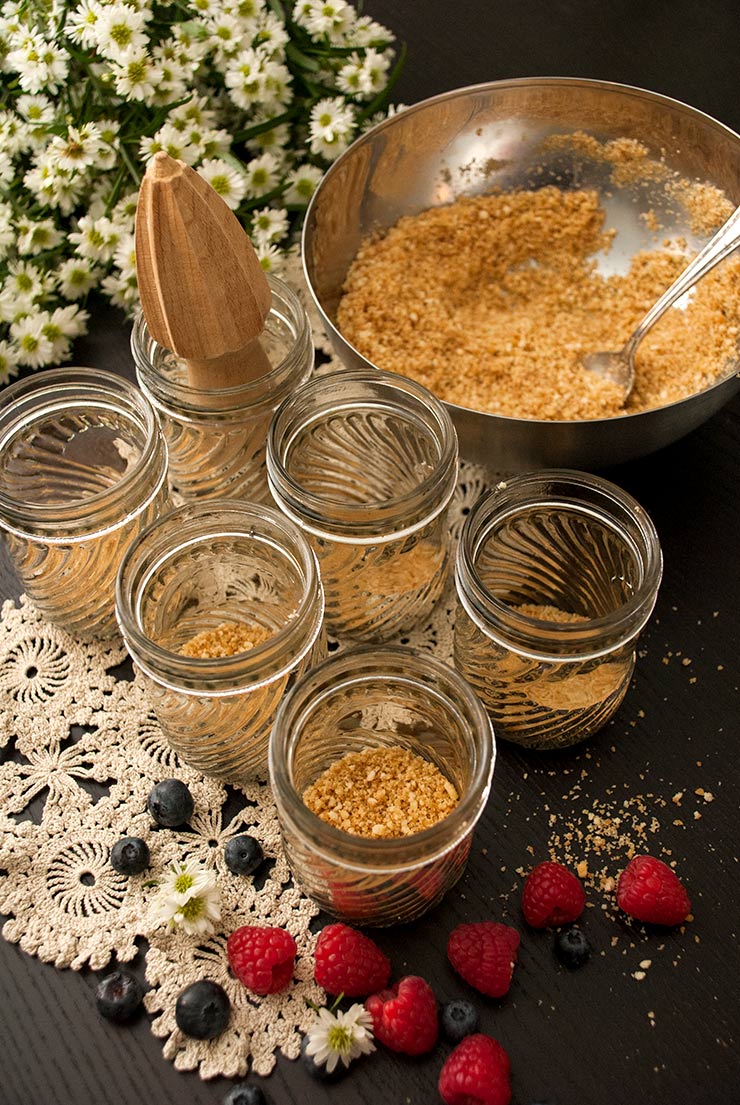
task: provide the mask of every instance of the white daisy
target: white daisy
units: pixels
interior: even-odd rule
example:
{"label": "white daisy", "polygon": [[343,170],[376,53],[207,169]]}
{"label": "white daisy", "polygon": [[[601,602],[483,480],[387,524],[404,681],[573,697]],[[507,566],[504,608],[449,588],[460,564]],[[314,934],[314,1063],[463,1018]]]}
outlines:
{"label": "white daisy", "polygon": [[29,94],[24,94],[18,97],[15,106],[18,113],[30,124],[37,125],[53,123],[54,118],[54,106],[49,98],[40,94],[33,95]]}
{"label": "white daisy", "polygon": [[208,182],[233,211],[237,208],[247,193],[247,180],[244,174],[238,171],[225,161],[220,159],[210,159],[201,163],[197,168],[197,173]]}
{"label": "white daisy", "polygon": [[207,22],[208,41],[213,53],[217,66],[222,67],[232,58],[236,56],[247,44],[245,33],[240,21],[232,15],[226,14],[217,10]]}
{"label": "white daisy", "polygon": [[291,76],[289,71],[285,65],[273,59],[264,59],[262,66],[262,89],[264,109],[276,113],[290,102],[292,98]]}
{"label": "white daisy", "polygon": [[77,230],[69,233],[69,240],[74,244],[79,255],[95,261],[107,261],[111,259],[120,239],[120,232],[111,221],[106,217],[95,218],[88,214],[79,219]]}
{"label": "white daisy", "polygon": [[220,918],[219,896],[214,873],[203,868],[193,859],[188,859],[181,863],[173,862],[166,879],[161,885],[152,907],[152,920],[159,924],[166,924],[172,929],[180,929],[190,935],[206,935],[213,931]]}
{"label": "white daisy", "polygon": [[80,257],[72,257],[61,263],[57,274],[59,290],[64,298],[71,300],[82,298],[92,288],[97,284],[98,280],[95,268],[88,259]]}
{"label": "white daisy", "polygon": [[78,0],[76,7],[67,14],[64,26],[64,33],[75,42],[88,47],[93,47],[96,42],[96,26],[102,10],[102,5],[96,0]]}
{"label": "white daisy", "polygon": [[354,1003],[347,1012],[332,1012],[325,1008],[319,1009],[314,1025],[307,1033],[308,1040],[306,1051],[318,1066],[326,1066],[327,1073],[332,1074],[340,1061],[347,1069],[352,1060],[375,1051],[372,1028],[373,1022],[370,1014],[360,1003]]}
{"label": "white daisy", "polygon": [[395,40],[395,36],[389,29],[365,15],[359,15],[351,30],[351,44],[362,47],[390,43]]}
{"label": "white daisy", "polygon": [[260,17],[252,45],[258,46],[270,56],[280,53],[291,39],[283,22],[272,12],[266,12]]}
{"label": "white daisy", "polygon": [[50,142],[47,154],[52,164],[64,170],[84,169],[96,164],[101,145],[100,131],[94,124],[86,123],[79,127],[68,126],[67,135],[63,137],[55,135]]}
{"label": "white daisy", "polygon": [[113,67],[115,87],[118,94],[132,100],[143,101],[154,95],[156,87],[156,73],[150,56],[145,48],[134,48],[123,52],[116,60]]}
{"label": "white daisy", "polygon": [[123,310],[126,314],[131,315],[139,305],[138,287],[135,274],[126,275],[114,271],[102,279],[100,286],[113,305]]}
{"label": "white daisy", "polygon": [[286,236],[289,228],[288,215],[286,209],[265,207],[252,212],[252,234],[254,238],[265,244],[278,241]]}
{"label": "white daisy", "polygon": [[13,209],[10,204],[0,201],[0,258],[5,256],[9,248],[16,241],[16,232],[14,224],[14,216]]}
{"label": "white daisy", "polygon": [[323,175],[323,171],[318,167],[308,164],[304,164],[292,170],[288,177],[288,188],[283,197],[285,203],[307,205]]}
{"label": "white daisy", "polygon": [[262,241],[258,239],[254,242],[255,251],[263,272],[281,275],[285,268],[285,257],[283,253],[275,244]]}
{"label": "white daisy", "polygon": [[247,111],[260,101],[263,91],[263,77],[262,70],[264,59],[262,55],[250,47],[241,51],[228,61],[224,74],[224,80],[229,96],[236,105]]}
{"label": "white daisy", "polygon": [[7,61],[9,68],[17,72],[20,85],[25,92],[34,94],[47,90],[54,93],[67,75],[69,60],[67,52],[55,44],[46,40],[36,30],[25,34],[17,47],[8,52]]}
{"label": "white daisy", "polygon": [[35,368],[40,367],[49,363],[53,358],[53,346],[51,341],[44,335],[43,328],[48,316],[45,312],[32,312],[10,324],[10,335],[18,350],[17,359],[19,364]]}
{"label": "white daisy", "polygon": [[349,144],[355,120],[353,108],[338,98],[326,98],[317,102],[311,110],[309,124],[310,151],[321,156],[333,161]]}
{"label": "white daisy", "polygon": [[273,189],[278,183],[278,174],[279,164],[274,154],[267,152],[251,160],[246,167],[246,194],[251,197],[258,197],[264,195]]}
{"label": "white daisy", "polygon": [[387,71],[391,62],[388,57],[371,48],[366,51],[364,58],[355,53],[351,54],[347,62],[339,71],[337,78],[337,85],[343,91],[352,96],[367,96],[376,93],[386,86],[387,80]]}
{"label": "white daisy", "polygon": [[294,11],[295,22],[304,27],[312,36],[321,37],[326,36],[333,41],[345,34],[353,26],[355,11],[343,0],[299,0]]}
{"label": "white daisy", "polygon": [[145,30],[146,14],[125,3],[116,2],[102,6],[94,25],[94,37],[99,51],[103,56],[117,60],[121,59],[127,52],[143,50],[147,44],[147,36]]}
{"label": "white daisy", "polygon": [[6,341],[0,341],[0,385],[4,385],[8,383],[10,379],[16,376],[19,364],[19,350],[13,343]]}
{"label": "white daisy", "polygon": [[17,247],[19,255],[35,255],[56,247],[62,240],[63,236],[52,220],[48,218],[39,220],[19,219],[16,224],[17,238]]}
{"label": "white daisy", "polygon": [[[249,149],[259,153],[269,150],[279,156],[290,144],[290,128],[288,124],[282,124],[267,130],[263,131],[247,141],[246,145]],[[264,120],[255,117],[254,122],[256,124]]]}

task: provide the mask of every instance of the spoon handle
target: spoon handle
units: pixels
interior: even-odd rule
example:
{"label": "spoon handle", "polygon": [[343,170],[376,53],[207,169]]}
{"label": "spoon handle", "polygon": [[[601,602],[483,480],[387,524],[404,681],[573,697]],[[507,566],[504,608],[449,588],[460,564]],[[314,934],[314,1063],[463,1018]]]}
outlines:
{"label": "spoon handle", "polygon": [[660,317],[684,294],[689,290],[706,274],[740,245],[740,208],[739,206],[662,295],[657,300],[637,326],[625,346],[625,353],[631,359],[639,342]]}

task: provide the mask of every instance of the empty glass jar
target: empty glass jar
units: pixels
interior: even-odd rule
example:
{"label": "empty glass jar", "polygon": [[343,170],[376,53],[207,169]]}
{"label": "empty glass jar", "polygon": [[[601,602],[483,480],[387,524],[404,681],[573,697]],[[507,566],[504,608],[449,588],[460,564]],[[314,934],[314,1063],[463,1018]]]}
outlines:
{"label": "empty glass jar", "polygon": [[281,405],[270,426],[267,444],[268,482],[276,502],[307,534],[317,554],[325,593],[327,626],[336,634],[363,640],[382,640],[412,627],[428,614],[444,588],[451,548],[447,512],[457,479],[457,437],[447,410],[426,388],[404,377],[380,371],[349,370],[316,377]]}
{"label": "empty glass jar", "polygon": [[[494,767],[495,747],[489,719],[473,692],[457,672],[434,658],[409,649],[385,646],[359,648],[332,656],[298,681],[279,707],[270,741],[269,768],[285,853],[297,882],[324,910],[344,920],[362,925],[387,925],[413,920],[436,904],[463,874],[475,826],[487,802]],[[454,786],[460,799],[452,812],[428,828],[405,837],[381,838],[354,835],[326,822],[304,804],[303,792],[333,763],[346,753],[397,745],[431,761]],[[398,801],[404,802],[403,787],[399,784]]]}
{"label": "empty glass jar", "polygon": [[626,693],[635,663],[635,642],[653,610],[662,573],[662,558],[658,537],[649,516],[631,496],[606,480],[577,471],[549,470],[510,478],[478,501],[464,523],[457,554],[455,577],[458,601],[454,645],[455,666],[464,674],[486,706],[498,736],[532,748],[557,748],[589,737],[611,718]]}
{"label": "empty glass jar", "polygon": [[267,374],[237,387],[203,390],[189,385],[186,363],[154,341],[140,313],[134,323],[131,340],[138,382],[158,412],[169,449],[169,473],[172,489],[186,502],[218,498],[270,501],[265,474],[265,439],[272,414],[281,401],[308,378],[313,368],[314,351],[309,321],[297,294],[281,280],[268,274],[273,301],[260,341],[273,367]]}
{"label": "empty glass jar", "polygon": [[185,762],[207,775],[235,783],[266,773],[267,744],[274,714],[283,693],[299,674],[325,654],[322,626],[323,598],[315,557],[301,531],[272,507],[227,500],[216,503],[189,504],[175,509],[147,529],[129,549],[121,565],[116,588],[117,614],[128,651],[147,680],[154,712],[169,743]]}
{"label": "empty glass jar", "polygon": [[48,621],[79,637],[108,637],[117,631],[114,601],[115,576],[124,551],[139,532],[168,507],[166,445],[150,402],[127,380],[106,372],[84,368],[48,369],[4,389],[0,395],[0,526],[5,532],[8,550],[25,591]]}

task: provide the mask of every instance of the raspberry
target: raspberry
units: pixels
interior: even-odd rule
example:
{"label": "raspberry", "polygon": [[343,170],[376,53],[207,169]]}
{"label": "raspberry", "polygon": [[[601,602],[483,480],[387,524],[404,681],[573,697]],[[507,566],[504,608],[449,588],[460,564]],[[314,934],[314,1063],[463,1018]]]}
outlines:
{"label": "raspberry", "polygon": [[355,929],[341,923],[327,925],[321,932],[316,943],[314,977],[316,982],[331,994],[343,994],[348,997],[363,997],[386,988],[389,979],[391,967],[389,959],[371,939]]}
{"label": "raspberry", "polygon": [[391,1050],[409,1055],[419,1055],[432,1049],[438,1038],[438,1018],[436,998],[429,984],[419,976],[406,976],[390,989],[369,996],[364,1005],[373,1018],[373,1031],[376,1038]]}
{"label": "raspberry", "polygon": [[663,862],[649,855],[636,855],[620,875],[617,886],[617,903],[620,909],[638,921],[667,926],[674,926],[684,921],[691,910],[690,901],[681,881],[672,869]]}
{"label": "raspberry", "polygon": [[520,939],[516,930],[504,924],[488,921],[458,925],[450,934],[447,946],[448,959],[456,972],[473,987],[489,997],[498,998],[506,994],[510,985]]}
{"label": "raspberry", "polygon": [[543,862],[534,868],[525,881],[522,898],[522,908],[527,924],[536,929],[562,925],[576,920],[581,914],[585,905],[585,892],[579,879],[570,871],[560,864],[552,862]]}
{"label": "raspberry", "polygon": [[229,963],[235,975],[247,988],[260,995],[275,993],[284,989],[292,979],[296,950],[296,944],[292,935],[284,929],[264,926],[242,926],[232,932],[227,941],[227,954]]}
{"label": "raspberry", "polygon": [[455,1047],[444,1064],[440,1073],[438,1085],[439,1092],[446,1105],[508,1105],[511,1099],[510,1080],[510,1060],[504,1048],[493,1038],[484,1034],[478,1033],[467,1037]]}

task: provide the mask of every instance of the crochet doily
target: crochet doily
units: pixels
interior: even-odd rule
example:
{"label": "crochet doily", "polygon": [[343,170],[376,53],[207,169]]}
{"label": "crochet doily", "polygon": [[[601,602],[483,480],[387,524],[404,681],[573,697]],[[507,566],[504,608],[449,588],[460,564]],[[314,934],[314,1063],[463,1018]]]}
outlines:
{"label": "crochet doily", "polygon": [[[46,623],[26,597],[3,604],[0,637],[0,805],[0,912],[8,917],[1,932],[6,939],[59,968],[104,968],[114,956],[119,962],[131,961],[146,940],[146,1007],[154,1016],[151,1031],[164,1040],[163,1054],[181,1070],[198,1069],[202,1078],[243,1076],[249,1068],[262,1076],[272,1071],[278,1049],[288,1058],[298,1057],[301,1039],[314,1015],[307,1002],[322,1003],[325,996],[313,981],[311,922],[319,908],[293,886],[281,846],[276,810],[267,783],[232,788],[203,777],[182,763],[165,742],[147,702],[143,681],[133,673],[121,642],[82,643]],[[147,920],[156,885],[171,861],[191,857],[217,873],[222,917],[218,934],[200,938],[154,926]],[[284,992],[258,999],[230,976],[225,951],[226,935],[238,926],[251,923],[285,926],[294,935],[298,949],[294,984]],[[175,997],[187,984],[205,976],[220,982],[233,1002],[229,1027],[214,1041],[199,1041],[181,1034],[174,1021]],[[146,810],[147,793],[158,780],[175,775],[187,783],[195,799],[195,811],[187,831],[156,829]],[[453,593],[450,585],[429,623],[402,638],[404,644],[430,651],[449,662],[452,653]],[[225,840],[246,831],[260,840],[267,858],[267,877],[256,881],[230,874],[222,858]],[[123,834],[143,837],[150,847],[151,867],[143,875],[125,878],[110,865],[110,848]],[[485,487],[482,471],[463,466],[452,512],[454,536],[464,515]],[[315,327],[315,342],[327,364],[333,363],[324,335]]]}

